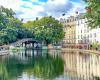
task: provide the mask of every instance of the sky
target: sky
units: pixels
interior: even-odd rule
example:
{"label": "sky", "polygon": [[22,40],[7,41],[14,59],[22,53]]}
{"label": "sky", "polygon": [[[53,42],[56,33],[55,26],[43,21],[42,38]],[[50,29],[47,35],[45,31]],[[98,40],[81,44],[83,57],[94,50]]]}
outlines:
{"label": "sky", "polygon": [[52,16],[58,19],[62,17],[62,14],[67,14],[64,16],[65,18],[68,17],[70,15],[76,14],[74,13],[77,12],[81,13],[85,12],[85,3],[81,0],[0,0],[0,7],[1,5],[7,8],[9,8],[13,9],[14,12],[15,10],[16,16],[17,17],[20,19],[22,19],[23,17],[24,21],[27,21],[36,19],[36,17],[39,17],[40,18],[44,16]]}

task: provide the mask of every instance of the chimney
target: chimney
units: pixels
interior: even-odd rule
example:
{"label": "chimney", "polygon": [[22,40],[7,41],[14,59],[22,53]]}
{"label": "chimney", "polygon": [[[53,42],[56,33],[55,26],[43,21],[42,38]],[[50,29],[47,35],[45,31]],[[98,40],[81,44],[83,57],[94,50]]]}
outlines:
{"label": "chimney", "polygon": [[74,12],[76,13],[76,15],[80,14],[77,12],[79,11]]}
{"label": "chimney", "polygon": [[52,16],[49,16],[49,18],[52,18]]}
{"label": "chimney", "polygon": [[91,8],[89,7],[87,7],[85,8],[87,13],[91,13]]}
{"label": "chimney", "polygon": [[36,17],[36,20],[38,20],[38,17]]}

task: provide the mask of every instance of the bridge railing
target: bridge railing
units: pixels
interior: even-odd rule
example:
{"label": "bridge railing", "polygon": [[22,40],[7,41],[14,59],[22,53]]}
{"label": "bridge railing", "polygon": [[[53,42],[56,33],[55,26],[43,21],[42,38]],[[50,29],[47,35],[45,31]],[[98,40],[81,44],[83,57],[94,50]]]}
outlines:
{"label": "bridge railing", "polygon": [[26,39],[22,39],[10,44],[12,46],[19,46],[24,42],[28,41],[32,41],[34,39],[32,38],[24,38]]}

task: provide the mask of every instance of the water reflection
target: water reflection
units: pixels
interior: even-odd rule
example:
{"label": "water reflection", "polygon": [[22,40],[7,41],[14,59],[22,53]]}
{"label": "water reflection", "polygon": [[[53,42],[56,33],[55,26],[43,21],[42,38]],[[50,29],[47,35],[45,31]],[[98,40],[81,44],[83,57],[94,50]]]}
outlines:
{"label": "water reflection", "polygon": [[0,57],[0,80],[100,80],[100,56],[99,54],[91,53],[87,53],[75,51],[70,51],[52,50],[26,50],[18,52],[14,53],[9,54],[11,55],[5,56]]}
{"label": "water reflection", "polygon": [[39,80],[37,79],[41,80],[45,80],[49,79],[52,80],[57,77],[58,77],[63,74],[64,70],[64,62],[60,56],[58,55],[55,56],[57,57],[52,57],[53,55],[52,56],[46,52],[48,52],[48,50],[40,51],[30,50],[26,50],[28,51],[23,51],[6,56],[0,58],[1,59],[0,64],[0,80]]}
{"label": "water reflection", "polygon": [[[64,51],[62,57],[63,55],[64,62],[65,60],[64,73],[65,75],[69,76],[70,79],[68,80],[100,80],[100,55],[98,54],[91,53],[87,53],[75,51],[76,52],[70,51]],[[75,79],[72,79],[73,78]]]}

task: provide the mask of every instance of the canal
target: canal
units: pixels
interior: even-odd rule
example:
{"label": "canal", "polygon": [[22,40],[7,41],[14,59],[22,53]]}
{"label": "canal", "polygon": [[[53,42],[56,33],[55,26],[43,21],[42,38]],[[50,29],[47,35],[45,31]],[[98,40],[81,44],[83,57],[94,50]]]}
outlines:
{"label": "canal", "polygon": [[22,50],[24,51],[12,52],[8,55],[2,56],[0,58],[0,80],[100,80],[100,56],[99,54],[91,53],[87,53],[76,51],[71,51],[51,50]]}

